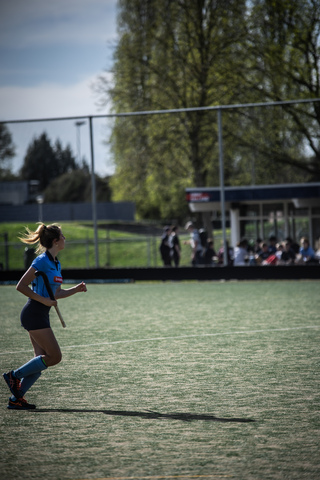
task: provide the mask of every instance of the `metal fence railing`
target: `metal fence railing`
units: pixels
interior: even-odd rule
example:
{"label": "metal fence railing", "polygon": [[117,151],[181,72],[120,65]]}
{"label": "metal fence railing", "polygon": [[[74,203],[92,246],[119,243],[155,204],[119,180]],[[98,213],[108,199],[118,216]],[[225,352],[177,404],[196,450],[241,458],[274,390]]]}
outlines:
{"label": "metal fence railing", "polygon": [[[98,244],[100,264],[101,268],[152,267],[159,267],[163,265],[161,258],[159,249],[160,245],[160,237],[152,235],[147,236],[141,235],[128,238],[120,238],[114,239],[106,237],[105,239],[99,239]],[[67,248],[59,253],[59,258],[63,268],[75,268],[84,269],[95,268],[95,246],[94,239],[90,238],[86,238],[82,240],[68,240]],[[7,270],[21,270],[29,267],[35,255],[35,250],[20,242],[10,242],[4,235],[0,244],[0,269]],[[184,241],[189,237],[185,235],[181,235],[180,239],[182,246],[181,266],[190,266],[190,245],[184,245]],[[218,234],[215,238],[216,245],[220,247],[222,236]]]}
{"label": "metal fence railing", "polygon": [[[98,237],[96,188],[95,174],[112,175],[114,169],[113,158],[108,148],[106,152],[106,138],[110,138],[114,120],[120,118],[143,116],[178,115],[185,113],[199,112],[203,113],[207,112],[216,113],[216,118],[212,117],[212,132],[216,127],[218,134],[218,145],[221,215],[223,238],[223,242],[226,248],[226,221],[224,183],[224,150],[223,139],[224,133],[223,118],[234,112],[246,112],[255,110],[256,114],[250,118],[247,114],[246,119],[248,126],[253,125],[259,117],[264,118],[267,110],[275,108],[279,109],[280,114],[290,107],[300,107],[295,113],[301,125],[308,121],[310,127],[307,137],[312,140],[311,145],[315,145],[314,140],[318,134],[318,124],[314,114],[310,115],[310,108],[314,104],[320,102],[320,98],[311,98],[282,101],[240,104],[158,110],[115,113],[97,115],[17,120],[3,121],[11,134],[13,142],[16,146],[16,156],[13,160],[13,172],[18,172],[22,165],[22,161],[33,139],[45,132],[52,145],[58,139],[64,148],[68,144],[71,149],[77,152],[78,163],[84,160],[90,165],[91,179],[92,205],[92,218],[94,230],[95,267],[103,266],[104,262],[99,256],[101,246]],[[302,143],[301,147],[305,148],[307,144]],[[81,133],[81,152],[80,149],[80,131]],[[270,140],[268,136],[266,140],[268,145]],[[285,135],[289,136],[290,128]],[[241,152],[242,145],[237,147]],[[254,159],[251,164],[254,168]],[[252,180],[254,184],[255,173]],[[259,135],[262,139],[264,135]],[[225,265],[227,261],[225,256]]]}

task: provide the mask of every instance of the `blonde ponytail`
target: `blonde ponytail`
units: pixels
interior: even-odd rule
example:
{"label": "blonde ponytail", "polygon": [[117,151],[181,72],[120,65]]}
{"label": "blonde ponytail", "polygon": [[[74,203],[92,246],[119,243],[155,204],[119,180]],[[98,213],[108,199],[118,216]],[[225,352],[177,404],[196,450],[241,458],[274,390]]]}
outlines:
{"label": "blonde ponytail", "polygon": [[26,231],[21,237],[18,237],[20,241],[26,244],[31,245],[38,244],[36,249],[36,253],[39,254],[52,247],[53,240],[59,240],[61,232],[60,226],[56,224],[46,226],[45,224],[39,222],[39,226],[34,232],[27,227],[25,227]]}

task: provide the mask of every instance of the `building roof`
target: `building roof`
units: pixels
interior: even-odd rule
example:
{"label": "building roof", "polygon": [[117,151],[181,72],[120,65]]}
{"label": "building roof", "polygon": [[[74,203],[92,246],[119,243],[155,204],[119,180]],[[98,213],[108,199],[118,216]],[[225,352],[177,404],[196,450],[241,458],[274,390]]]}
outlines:
{"label": "building roof", "polygon": [[[226,208],[230,208],[232,204],[247,203],[254,203],[261,202],[266,203],[271,202],[292,201],[297,208],[302,208],[306,206],[320,206],[320,183],[306,183],[304,184],[289,184],[267,185],[246,186],[236,187],[224,187],[225,204]],[[221,191],[220,187],[210,187],[196,188],[186,188],[186,198],[191,211],[203,211],[216,210],[220,208],[220,197]]]}

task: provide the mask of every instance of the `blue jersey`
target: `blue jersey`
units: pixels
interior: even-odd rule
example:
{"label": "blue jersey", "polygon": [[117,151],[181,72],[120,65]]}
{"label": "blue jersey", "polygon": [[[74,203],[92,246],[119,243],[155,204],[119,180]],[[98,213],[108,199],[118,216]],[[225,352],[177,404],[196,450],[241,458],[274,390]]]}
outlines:
{"label": "blue jersey", "polygon": [[[47,276],[54,296],[58,288],[62,284],[63,280],[61,273],[61,266],[59,260],[55,261],[50,253],[46,251],[46,252],[41,254],[33,261],[31,265],[35,270],[44,272]],[[44,297],[49,297],[49,295],[46,288],[42,276],[37,276],[32,283],[32,290],[36,293]]]}

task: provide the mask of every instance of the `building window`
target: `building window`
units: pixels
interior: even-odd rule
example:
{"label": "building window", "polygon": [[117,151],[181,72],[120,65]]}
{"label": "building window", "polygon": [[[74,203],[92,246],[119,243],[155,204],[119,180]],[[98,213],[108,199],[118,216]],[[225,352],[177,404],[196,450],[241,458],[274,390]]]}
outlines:
{"label": "building window", "polygon": [[241,205],[240,208],[240,216],[243,217],[258,217],[260,214],[260,208],[258,204],[253,204],[251,205]]}
{"label": "building window", "polygon": [[260,235],[260,220],[240,220],[240,234],[241,238],[245,238],[249,241],[251,241],[255,242],[258,237],[259,239]]}
{"label": "building window", "polygon": [[266,216],[274,218],[276,217],[278,218],[281,216],[283,216],[283,205],[282,203],[278,203],[276,204],[263,204],[263,216]]}

